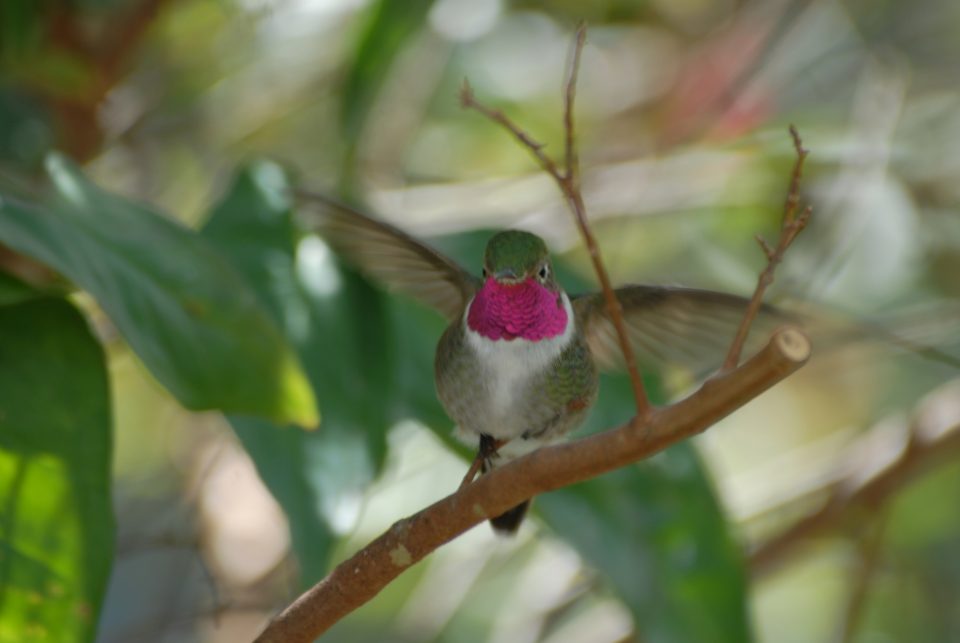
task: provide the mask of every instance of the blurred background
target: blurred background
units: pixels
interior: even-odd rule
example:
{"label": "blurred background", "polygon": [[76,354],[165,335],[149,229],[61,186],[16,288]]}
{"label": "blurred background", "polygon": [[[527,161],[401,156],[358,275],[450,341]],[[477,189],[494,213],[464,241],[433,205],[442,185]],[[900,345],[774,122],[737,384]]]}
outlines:
{"label": "blurred background", "polygon": [[[810,154],[801,192],[814,218],[779,272],[773,301],[858,322],[842,339],[820,346],[810,366],[692,442],[622,472],[541,498],[517,538],[505,541],[481,525],[410,570],[323,639],[333,641],[866,641],[960,641],[960,374],[955,366],[922,354],[921,345],[959,354],[960,226],[960,4],[950,0],[915,3],[856,0],[139,0],[4,0],[0,6],[0,177],[8,184],[42,185],[45,154],[60,149],[103,189],[157,208],[195,229],[230,220],[230,208],[214,208],[236,189],[237,174],[256,182],[284,171],[301,185],[350,198],[416,235],[430,238],[475,271],[487,230],[517,225],[546,237],[573,291],[593,284],[586,255],[557,191],[522,148],[489,121],[458,106],[457,89],[467,77],[481,102],[503,109],[553,152],[562,150],[561,91],[573,30],[581,19],[590,25],[576,100],[585,199],[614,282],[678,284],[749,294],[764,263],[753,234],[775,239],[794,155],[786,125],[795,123]],[[456,489],[467,464],[432,393],[432,351],[443,322],[410,302],[395,300],[336,262],[320,239],[299,239],[290,274],[317,308],[280,315],[316,388],[324,423],[311,435],[257,420],[187,412],[149,373],[90,299],[78,298],[107,348],[114,419],[113,498],[119,533],[97,641],[250,641],[272,615],[333,565],[396,521]],[[629,389],[612,376],[585,432],[612,426],[630,415]],[[662,402],[677,390],[671,374],[649,374]],[[22,276],[37,270],[4,250],[3,267]]]}

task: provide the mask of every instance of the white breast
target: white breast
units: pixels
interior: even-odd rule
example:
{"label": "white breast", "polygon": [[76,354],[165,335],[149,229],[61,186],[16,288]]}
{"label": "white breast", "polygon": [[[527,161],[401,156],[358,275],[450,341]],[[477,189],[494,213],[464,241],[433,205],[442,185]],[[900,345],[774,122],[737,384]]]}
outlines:
{"label": "white breast", "polygon": [[466,322],[469,315],[469,305],[463,317],[464,329],[468,343],[477,356],[482,367],[483,381],[478,383],[478,389],[486,393],[489,406],[485,415],[488,427],[481,431],[499,438],[514,438],[530,428],[523,426],[514,408],[530,377],[538,374],[556,359],[574,338],[575,324],[571,303],[566,294],[561,293],[562,300],[567,316],[567,324],[563,333],[555,337],[537,341],[516,338],[512,340],[492,340],[472,330]]}

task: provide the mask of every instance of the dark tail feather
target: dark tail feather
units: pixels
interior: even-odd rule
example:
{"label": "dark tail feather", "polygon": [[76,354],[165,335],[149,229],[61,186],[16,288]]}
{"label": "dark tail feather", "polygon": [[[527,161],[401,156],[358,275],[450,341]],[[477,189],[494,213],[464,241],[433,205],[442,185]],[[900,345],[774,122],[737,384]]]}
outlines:
{"label": "dark tail feather", "polygon": [[490,519],[490,524],[496,532],[505,535],[512,535],[516,533],[525,516],[530,505],[530,500],[527,500],[504,513],[496,517]]}

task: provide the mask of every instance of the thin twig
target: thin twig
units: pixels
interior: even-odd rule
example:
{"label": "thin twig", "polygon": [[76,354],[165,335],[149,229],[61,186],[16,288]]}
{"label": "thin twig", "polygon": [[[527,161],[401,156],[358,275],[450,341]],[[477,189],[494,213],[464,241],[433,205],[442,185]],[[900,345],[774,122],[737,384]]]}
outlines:
{"label": "thin twig", "polygon": [[757,240],[767,259],[767,265],[758,278],[756,287],[730,347],[722,368],[725,371],[737,367],[751,326],[763,303],[763,298],[767,288],[773,283],[775,270],[789,247],[808,222],[812,208],[807,207],[797,214],[799,203],[799,188],[804,162],[808,154],[795,127],[792,124],[789,128],[797,157],[793,167],[781,225],[780,236],[776,247],[772,248],[759,234]]}
{"label": "thin twig", "polygon": [[618,428],[567,443],[546,447],[499,467],[414,515],[396,522],[389,530],[340,565],[277,616],[257,639],[256,643],[306,643],[313,640],[346,615],[371,599],[397,576],[430,553],[491,516],[496,516],[532,497],[634,463],[701,432],[800,368],[810,354],[809,340],[797,329],[779,328],[766,347],[734,371],[706,381],[696,392],[678,403],[652,411],[646,420],[636,417]]}
{"label": "thin twig", "polygon": [[544,146],[500,111],[488,107],[477,101],[468,82],[464,81],[460,93],[460,103],[465,108],[474,109],[507,130],[534,155],[544,171],[554,179],[573,213],[578,227],[588,250],[593,267],[601,286],[608,315],[615,329],[631,382],[638,416],[645,417],[651,413],[652,409],[637,366],[634,351],[624,322],[621,304],[614,291],[597,243],[588,222],[579,179],[580,174],[574,127],[574,104],[579,65],[586,35],[586,27],[582,23],[576,33],[564,90],[565,168],[562,172],[556,162],[543,150]]}
{"label": "thin twig", "polygon": [[802,141],[795,126],[791,124],[789,127],[789,132],[791,136],[797,158],[795,162],[791,176],[791,180],[785,204],[784,219],[785,224],[792,223],[799,203],[799,188],[804,162],[810,151],[803,148]]}
{"label": "thin twig", "polygon": [[563,114],[565,138],[565,169],[567,180],[573,190],[579,191],[579,162],[576,143],[574,123],[574,109],[576,90],[581,59],[586,37],[586,23],[580,23],[576,32],[566,77],[563,104],[564,110]]}
{"label": "thin twig", "polygon": [[564,180],[561,171],[552,158],[543,151],[544,144],[538,142],[516,124],[500,110],[489,108],[476,100],[472,87],[465,78],[460,88],[459,97],[461,106],[466,109],[474,109],[507,130],[525,147],[533,154],[540,165],[554,180],[560,182]]}

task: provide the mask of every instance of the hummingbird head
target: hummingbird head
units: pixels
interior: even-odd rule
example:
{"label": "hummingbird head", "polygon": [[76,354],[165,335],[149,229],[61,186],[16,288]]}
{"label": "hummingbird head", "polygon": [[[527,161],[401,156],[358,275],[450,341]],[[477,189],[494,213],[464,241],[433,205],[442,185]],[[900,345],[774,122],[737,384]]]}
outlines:
{"label": "hummingbird head", "polygon": [[554,277],[548,250],[542,239],[531,233],[513,230],[498,233],[489,240],[485,250],[483,271],[484,283],[471,302],[468,310],[467,323],[472,330],[492,340],[511,340],[519,338],[531,341],[546,339],[562,334],[566,330],[569,316],[562,292]]}
{"label": "hummingbird head", "polygon": [[492,277],[496,282],[506,285],[522,283],[529,279],[534,279],[550,289],[557,290],[558,286],[553,278],[549,254],[544,241],[536,235],[524,231],[511,230],[498,233],[489,240],[486,247],[484,259],[484,279]]}

